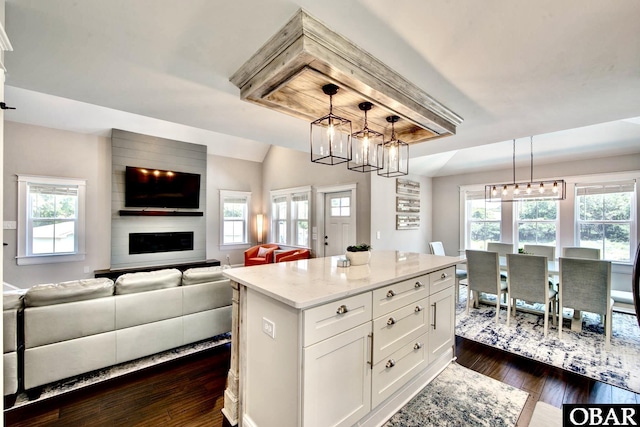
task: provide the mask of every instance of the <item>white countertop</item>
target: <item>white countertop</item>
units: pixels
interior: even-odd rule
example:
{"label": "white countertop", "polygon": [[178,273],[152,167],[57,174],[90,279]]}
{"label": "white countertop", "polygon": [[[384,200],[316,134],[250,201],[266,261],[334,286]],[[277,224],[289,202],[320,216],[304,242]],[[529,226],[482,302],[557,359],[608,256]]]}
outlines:
{"label": "white countertop", "polygon": [[392,283],[462,263],[459,257],[454,257],[394,251],[373,251],[369,265],[342,267],[337,267],[337,260],[345,257],[338,256],[278,263],[229,269],[224,271],[224,275],[246,287],[260,292],[297,309],[304,309],[383,286]]}

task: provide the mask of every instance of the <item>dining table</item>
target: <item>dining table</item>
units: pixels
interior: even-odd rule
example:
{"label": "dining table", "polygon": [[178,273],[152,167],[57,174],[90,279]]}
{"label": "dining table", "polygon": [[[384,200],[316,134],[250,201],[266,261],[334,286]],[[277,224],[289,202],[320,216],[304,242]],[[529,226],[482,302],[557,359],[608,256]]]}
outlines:
{"label": "dining table", "polygon": [[[559,259],[548,260],[548,273],[550,277],[550,282],[552,282],[557,291],[560,292],[559,286],[560,286],[558,277],[560,273],[560,264]],[[581,312],[577,310],[574,310],[571,323],[571,330],[579,333],[582,329]],[[508,269],[506,256],[499,256],[499,267],[501,271],[507,272]],[[525,307],[520,307],[519,310],[536,314],[540,314],[541,311]],[[495,301],[479,298],[484,303],[495,304]],[[461,264],[466,262],[466,259],[464,255],[460,255]],[[560,320],[563,317],[559,317]]]}

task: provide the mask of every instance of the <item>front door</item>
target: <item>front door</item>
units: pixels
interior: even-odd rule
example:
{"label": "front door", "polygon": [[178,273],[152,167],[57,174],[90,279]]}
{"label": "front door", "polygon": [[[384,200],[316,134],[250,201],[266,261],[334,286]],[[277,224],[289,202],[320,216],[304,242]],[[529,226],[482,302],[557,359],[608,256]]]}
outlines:
{"label": "front door", "polygon": [[325,219],[324,256],[331,256],[344,254],[347,246],[358,244],[355,240],[356,236],[355,217],[355,201],[353,199],[351,190],[342,192],[330,193],[325,194],[325,210],[324,215]]}

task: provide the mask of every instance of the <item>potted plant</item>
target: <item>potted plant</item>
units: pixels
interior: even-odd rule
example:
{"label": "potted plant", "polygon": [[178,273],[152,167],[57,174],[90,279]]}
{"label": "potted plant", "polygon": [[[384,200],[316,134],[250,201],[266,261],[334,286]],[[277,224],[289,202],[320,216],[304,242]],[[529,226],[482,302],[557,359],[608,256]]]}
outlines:
{"label": "potted plant", "polygon": [[350,265],[355,266],[368,264],[371,256],[371,246],[367,244],[363,243],[362,244],[349,246],[346,249],[346,258],[350,260]]}

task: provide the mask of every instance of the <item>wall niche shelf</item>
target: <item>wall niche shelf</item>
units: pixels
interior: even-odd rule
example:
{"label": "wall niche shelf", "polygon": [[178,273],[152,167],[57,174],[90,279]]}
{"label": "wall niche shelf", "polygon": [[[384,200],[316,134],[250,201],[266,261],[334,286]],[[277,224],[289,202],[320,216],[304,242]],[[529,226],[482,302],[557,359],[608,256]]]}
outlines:
{"label": "wall niche shelf", "polygon": [[170,211],[148,210],[120,210],[119,213],[120,216],[174,216],[191,217],[195,217],[204,216],[204,212],[178,211]]}

